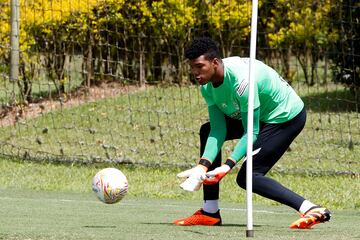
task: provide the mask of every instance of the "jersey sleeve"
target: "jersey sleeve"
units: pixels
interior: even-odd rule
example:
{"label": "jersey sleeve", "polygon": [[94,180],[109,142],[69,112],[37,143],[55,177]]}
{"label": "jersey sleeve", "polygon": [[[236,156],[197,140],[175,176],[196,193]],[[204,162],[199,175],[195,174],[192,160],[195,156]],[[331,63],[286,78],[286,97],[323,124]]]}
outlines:
{"label": "jersey sleeve", "polygon": [[[247,79],[244,79],[239,85],[236,90],[236,97],[240,104],[240,111],[243,112],[247,112],[248,110],[248,102],[249,88],[249,84]],[[260,103],[258,87],[256,81],[254,84],[254,108],[252,109],[255,109],[260,107]]]}
{"label": "jersey sleeve", "polygon": [[[248,136],[247,125],[247,112],[241,112],[243,128],[244,128],[244,133],[236,145],[232,153],[231,154],[230,158],[236,161],[237,162],[245,156],[247,148],[247,140]],[[254,121],[253,130],[253,143],[256,141],[260,130],[260,119],[259,121],[260,115],[260,109],[259,107],[254,110],[254,118],[253,123]]]}
{"label": "jersey sleeve", "polygon": [[224,115],[216,105],[212,105],[208,107],[208,109],[211,129],[206,143],[204,152],[201,158],[205,158],[211,162],[213,162],[220,150],[225,140],[226,134],[226,122],[225,117]]}

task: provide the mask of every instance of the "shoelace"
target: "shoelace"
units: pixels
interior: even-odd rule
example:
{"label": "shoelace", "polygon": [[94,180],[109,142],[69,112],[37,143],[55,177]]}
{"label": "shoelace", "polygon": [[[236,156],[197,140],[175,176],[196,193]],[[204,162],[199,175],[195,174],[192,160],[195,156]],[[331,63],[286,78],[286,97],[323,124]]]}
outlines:
{"label": "shoelace", "polygon": [[313,217],[315,218],[315,222],[324,222],[327,218],[328,217],[325,211],[320,211],[316,212],[311,212],[304,215],[303,218],[309,219]]}

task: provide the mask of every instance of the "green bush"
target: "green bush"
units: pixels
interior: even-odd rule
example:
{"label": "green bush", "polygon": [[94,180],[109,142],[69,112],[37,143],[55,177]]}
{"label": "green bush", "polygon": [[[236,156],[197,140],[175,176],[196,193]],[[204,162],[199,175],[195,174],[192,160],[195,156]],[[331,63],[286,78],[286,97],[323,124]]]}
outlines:
{"label": "green bush", "polygon": [[[221,50],[224,57],[232,55],[247,55],[249,42],[251,3],[245,0],[227,1],[214,1],[166,0],[156,1],[134,0],[125,1],[111,0],[82,0],[73,2],[58,0],[47,2],[34,0],[21,2],[21,34],[20,39],[21,51],[20,78],[18,84],[22,99],[31,101],[32,91],[32,84],[42,73],[46,81],[52,82],[58,95],[65,93],[65,84],[72,80],[70,71],[77,71],[82,85],[87,86],[108,80],[139,84],[154,83],[189,83],[190,78],[183,57],[184,46],[192,37],[210,35],[221,43]],[[281,71],[287,79],[292,80],[294,74],[290,68],[292,57],[296,57],[302,68],[304,81],[309,85],[317,83],[326,83],[326,79],[318,80],[318,63],[328,57],[330,51],[336,49],[335,54],[329,56],[333,60],[336,80],[346,84],[358,86],[359,73],[356,63],[356,34],[351,36],[352,29],[357,27],[356,18],[359,6],[344,8],[351,3],[344,1],[334,3],[330,0],[296,1],[284,0],[266,1],[259,1],[259,42],[258,47],[259,57],[264,60],[281,59]],[[9,41],[8,35],[9,29],[8,19],[9,5],[5,0],[0,0],[0,4],[4,10],[0,14],[0,46],[6,46]],[[9,52],[7,48],[0,48],[0,62],[7,62]],[[69,66],[80,56],[82,62],[77,69],[69,70]],[[346,61],[341,61],[343,54],[338,54],[342,48]]]}

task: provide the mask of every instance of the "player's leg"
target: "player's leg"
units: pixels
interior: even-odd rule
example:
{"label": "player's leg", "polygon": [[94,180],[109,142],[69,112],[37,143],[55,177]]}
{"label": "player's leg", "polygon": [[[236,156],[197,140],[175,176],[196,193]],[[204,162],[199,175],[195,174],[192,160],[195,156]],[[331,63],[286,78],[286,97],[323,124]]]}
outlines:
{"label": "player's leg", "polygon": [[[206,213],[217,214],[219,209],[219,183],[212,185],[203,185],[203,196],[204,202],[203,209]],[[240,138],[243,134],[244,130],[241,121],[227,117],[225,117],[226,121],[227,130],[226,139],[224,140],[230,140]],[[200,133],[200,156],[202,156],[205,149],[206,142],[210,131],[210,123],[207,123],[201,126]],[[221,165],[222,163],[221,150],[216,157],[214,161],[208,170],[209,171],[213,170]]]}
{"label": "player's leg", "polygon": [[[203,207],[202,209],[205,214],[209,215],[213,215],[213,217],[215,217],[220,218],[219,209],[219,184],[216,184],[212,185],[203,185],[203,201],[204,199]],[[210,124],[208,121],[207,123],[203,124],[200,129],[200,156],[202,156],[204,152],[207,139],[211,129]],[[222,157],[221,154],[221,149],[220,151],[216,157],[212,164],[209,168],[208,171],[210,171],[220,166],[221,166]]]}
{"label": "player's leg", "polygon": [[[199,210],[189,217],[181,219],[174,221],[174,224],[181,225],[221,225],[221,219],[219,207],[219,183],[212,185],[203,185],[203,207]],[[242,125],[241,121],[233,119],[226,117],[227,132],[226,136],[226,140],[235,139],[241,137],[244,131]],[[200,131],[200,156],[202,156],[204,152],[207,139],[211,130],[209,121],[201,126]],[[220,166],[222,162],[221,151],[220,151],[213,162],[208,171],[210,171]]]}
{"label": "player's leg", "polygon": [[[192,215],[188,217],[180,219],[174,221],[174,224],[179,225],[221,225],[221,220],[218,203],[219,197],[219,184],[215,184],[213,185],[203,185],[203,198],[204,200],[202,208],[198,210]],[[200,131],[200,156],[202,156],[204,152],[207,139],[211,129],[209,121],[201,126]],[[210,171],[217,167],[221,165],[221,150],[216,157],[212,164],[209,168]]]}
{"label": "player's leg", "polygon": [[[275,164],[287,150],[291,143],[304,127],[306,119],[306,113],[304,109],[299,115],[290,121],[282,124],[264,124],[261,128],[259,136],[254,145],[254,149],[261,148],[260,152],[253,157],[253,192],[265,197],[286,205],[293,208],[302,214],[311,213],[308,211],[315,211],[319,217],[313,217],[310,222],[306,226],[310,227],[315,223],[327,221],[330,217],[330,212],[326,209],[320,208],[314,204],[305,199],[301,196],[285,187],[281,184],[274,180],[265,176],[265,175]],[[246,162],[242,165],[237,178],[237,182],[239,186],[245,189],[246,187]]]}

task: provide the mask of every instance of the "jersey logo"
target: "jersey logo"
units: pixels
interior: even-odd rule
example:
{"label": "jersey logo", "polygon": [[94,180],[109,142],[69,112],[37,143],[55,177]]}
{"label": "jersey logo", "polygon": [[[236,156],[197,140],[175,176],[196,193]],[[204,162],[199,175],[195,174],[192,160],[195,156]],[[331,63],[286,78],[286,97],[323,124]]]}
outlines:
{"label": "jersey logo", "polygon": [[242,96],[246,89],[248,85],[248,80],[247,82],[244,78],[241,83],[237,89],[237,92],[239,96]]}
{"label": "jersey logo", "polygon": [[225,108],[227,108],[227,104],[226,103],[222,103],[222,107]]}

